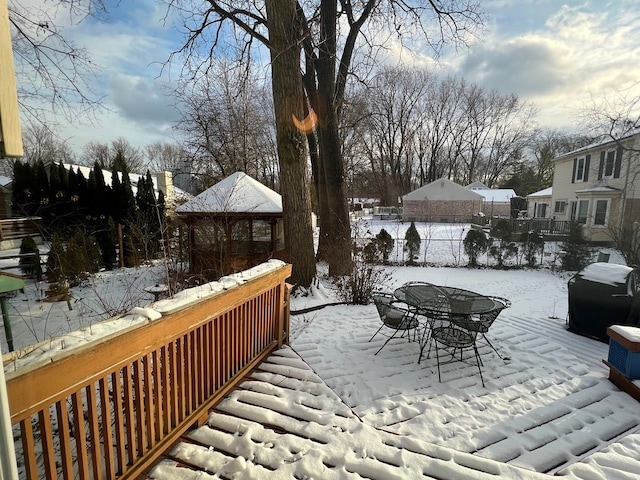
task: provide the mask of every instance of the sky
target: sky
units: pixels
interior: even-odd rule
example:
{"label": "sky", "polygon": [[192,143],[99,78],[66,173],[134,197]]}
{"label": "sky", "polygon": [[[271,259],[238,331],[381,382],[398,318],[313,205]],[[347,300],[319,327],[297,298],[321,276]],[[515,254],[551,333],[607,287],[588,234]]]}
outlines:
{"label": "sky", "polygon": [[[538,109],[537,122],[543,127],[575,129],[577,112],[586,105],[613,96],[637,96],[640,92],[640,60],[640,12],[634,0],[601,1],[597,0],[566,1],[540,0],[489,0],[480,2],[487,14],[485,27],[469,40],[469,47],[444,52],[436,64],[423,44],[413,39],[410,53],[390,42],[386,62],[410,62],[463,77],[472,82],[504,94],[515,93],[522,99],[532,102]],[[182,39],[166,15],[166,7],[155,0],[116,3],[108,0],[109,16],[105,23],[89,18],[77,25],[61,15],[60,21],[67,24],[65,32],[74,42],[87,48],[100,69],[92,82],[94,93],[103,99],[105,108],[92,123],[78,117],[73,123],[59,117],[61,134],[76,151],[89,141],[108,142],[122,136],[136,147],[158,141],[171,141],[176,137],[172,126],[179,117],[169,89],[177,84],[180,62],[161,68],[172,52],[180,48]],[[26,3],[40,0],[11,0]]]}
{"label": "sky", "polygon": [[[391,266],[385,270],[389,277],[381,287],[390,292],[409,280],[463,288],[509,299],[512,305],[501,312],[487,334],[502,359],[482,339],[478,340],[484,387],[473,357],[441,366],[441,382],[434,350],[418,364],[420,342],[395,337],[377,354],[391,332],[384,330],[373,336],[381,322],[373,305],[337,305],[314,310],[308,308],[337,301],[337,288],[322,276],[306,294],[291,298],[290,345],[276,352],[237,389],[230,393],[209,416],[208,423],[188,433],[196,442],[180,441],[172,451],[173,457],[154,469],[149,478],[166,480],[190,478],[266,478],[264,466],[270,467],[269,478],[372,478],[454,478],[458,479],[499,478],[527,479],[558,478],[539,474],[545,472],[573,480],[626,480],[640,476],[640,411],[636,400],[616,388],[607,378],[607,344],[572,333],[564,329],[568,303],[567,281],[573,273],[548,269],[466,269],[455,247],[465,225],[433,224],[426,256],[434,266],[422,267]],[[20,346],[32,345],[36,332],[39,339],[57,337],[19,355],[17,360],[5,363],[6,374],[52,361],[58,354],[68,355],[75,347],[160,318],[283,265],[276,259],[247,271],[184,291],[156,302],[142,288],[162,279],[162,265],[103,272],[72,291],[72,311],[63,303],[38,302],[43,286],[28,282],[25,292],[8,299],[8,308]],[[101,323],[97,315],[100,303],[118,304],[118,297],[127,301],[129,312]],[[382,228],[403,239],[406,224],[372,221],[372,234]],[[177,465],[175,459],[210,472],[199,476]]]}

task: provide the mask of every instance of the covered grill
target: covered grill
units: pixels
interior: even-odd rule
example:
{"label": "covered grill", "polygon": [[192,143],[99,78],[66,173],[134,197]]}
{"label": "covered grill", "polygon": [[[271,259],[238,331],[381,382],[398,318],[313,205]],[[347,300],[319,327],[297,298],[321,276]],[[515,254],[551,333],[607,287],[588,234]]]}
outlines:
{"label": "covered grill", "polygon": [[602,341],[607,342],[608,338],[606,331],[608,326],[615,325],[639,325],[640,317],[640,270],[623,265],[604,263],[593,263],[574,275],[568,282],[568,297],[569,309],[568,328],[572,332],[597,338]]}

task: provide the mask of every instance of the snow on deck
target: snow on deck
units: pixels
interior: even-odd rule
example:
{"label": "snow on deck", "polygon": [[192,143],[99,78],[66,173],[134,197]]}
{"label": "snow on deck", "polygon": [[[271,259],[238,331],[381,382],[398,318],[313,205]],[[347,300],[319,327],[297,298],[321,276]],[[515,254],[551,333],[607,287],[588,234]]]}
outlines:
{"label": "snow on deck", "polygon": [[[603,361],[609,349],[606,344],[567,332],[563,319],[501,315],[490,331],[491,340],[510,361],[500,360],[483,340],[479,341],[486,387],[482,389],[476,367],[459,361],[442,368],[443,383],[439,383],[434,357],[417,364],[418,346],[401,339],[391,341],[378,356],[372,355],[386,338],[368,341],[374,329],[344,328],[338,346],[329,359],[320,345],[304,342],[306,328],[298,331],[292,345],[275,352],[210,414],[208,424],[189,433],[151,472],[149,478],[164,480],[198,478],[202,470],[220,478],[384,479],[427,478],[455,479],[510,478],[550,478],[554,475],[572,479],[629,479],[640,475],[640,432],[637,402],[609,382]],[[409,381],[415,384],[410,395],[404,385],[395,396],[384,391],[371,393],[372,402],[360,406],[357,392]],[[373,316],[369,307],[350,306],[366,324]],[[378,366],[384,362],[403,365],[403,378]],[[380,378],[379,385],[366,385],[364,370],[374,371]],[[322,323],[321,313],[316,312],[312,323]],[[360,380],[352,374],[360,369],[364,372]]]}
{"label": "snow on deck", "polygon": [[188,433],[149,474],[148,478],[159,480],[202,478],[233,478],[254,479],[275,478],[308,479],[407,479],[411,478],[472,479],[536,479],[544,476],[476,456],[430,444],[420,439],[381,432],[361,421],[294,351],[286,346],[270,357],[236,390],[229,395],[210,415],[207,424]]}

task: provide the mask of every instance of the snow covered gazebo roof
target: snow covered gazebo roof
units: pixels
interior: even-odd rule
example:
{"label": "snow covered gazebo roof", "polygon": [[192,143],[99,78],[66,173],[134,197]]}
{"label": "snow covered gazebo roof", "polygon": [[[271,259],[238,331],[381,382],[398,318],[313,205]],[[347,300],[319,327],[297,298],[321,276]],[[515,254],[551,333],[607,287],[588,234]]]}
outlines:
{"label": "snow covered gazebo roof", "polygon": [[209,188],[176,209],[177,214],[193,215],[212,214],[246,214],[253,216],[273,215],[278,216],[282,215],[282,200],[280,195],[243,172],[238,171]]}

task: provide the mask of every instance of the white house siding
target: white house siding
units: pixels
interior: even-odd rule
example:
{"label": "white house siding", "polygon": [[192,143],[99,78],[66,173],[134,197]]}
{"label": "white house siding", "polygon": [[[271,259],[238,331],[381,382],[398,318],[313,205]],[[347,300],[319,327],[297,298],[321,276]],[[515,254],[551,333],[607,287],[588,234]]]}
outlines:
{"label": "white house siding", "polygon": [[[628,223],[634,215],[640,221],[640,216],[635,199],[640,198],[640,161],[637,154],[630,151],[635,143],[637,147],[640,134],[623,141],[627,148],[617,153],[618,145],[614,142],[603,143],[558,157],[554,162],[553,195],[551,209],[556,220],[571,220],[571,202],[577,202],[577,208],[586,203],[586,222],[584,226],[585,238],[595,242],[610,242],[612,238],[611,228],[618,228],[625,216]],[[609,151],[615,156],[620,155],[620,165],[617,178],[613,175],[599,177],[602,156],[606,157]],[[608,201],[606,221],[606,226],[596,225],[597,200]],[[582,157],[588,165],[584,178],[572,181],[575,177],[574,162]],[[555,213],[556,202],[567,202],[567,207],[564,213]]]}

